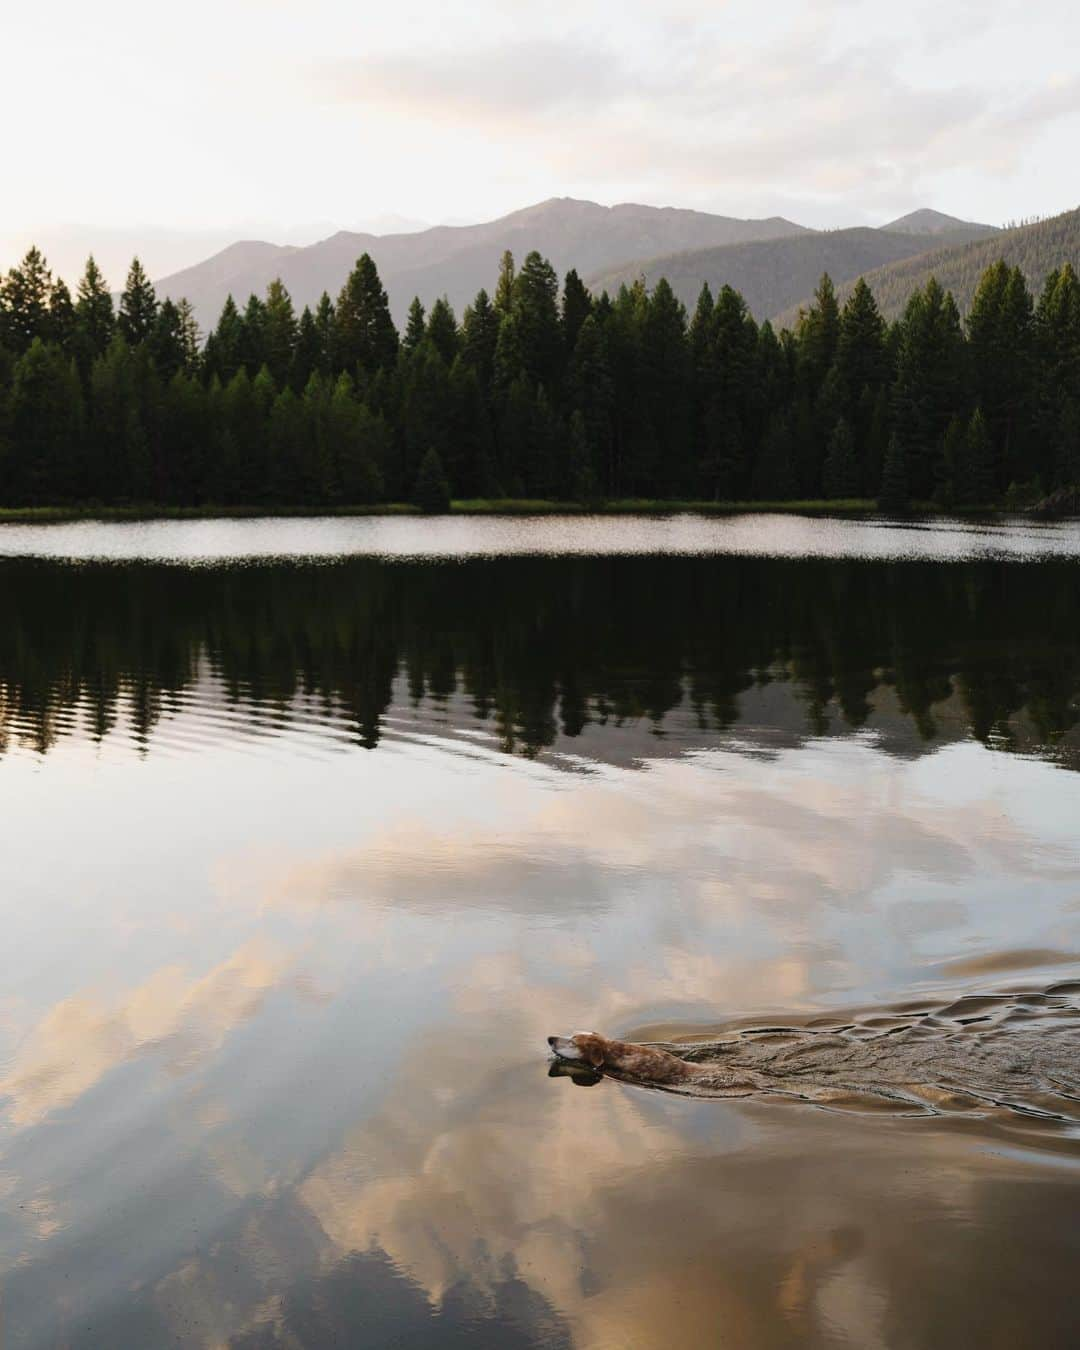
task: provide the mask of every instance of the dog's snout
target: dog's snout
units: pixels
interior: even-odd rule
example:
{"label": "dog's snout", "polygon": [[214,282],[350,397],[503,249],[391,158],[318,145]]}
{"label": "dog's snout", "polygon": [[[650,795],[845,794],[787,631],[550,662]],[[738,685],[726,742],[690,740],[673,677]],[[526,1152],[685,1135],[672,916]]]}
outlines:
{"label": "dog's snout", "polygon": [[557,1039],[554,1035],[549,1035],[547,1038],[547,1042],[549,1046],[554,1047]]}

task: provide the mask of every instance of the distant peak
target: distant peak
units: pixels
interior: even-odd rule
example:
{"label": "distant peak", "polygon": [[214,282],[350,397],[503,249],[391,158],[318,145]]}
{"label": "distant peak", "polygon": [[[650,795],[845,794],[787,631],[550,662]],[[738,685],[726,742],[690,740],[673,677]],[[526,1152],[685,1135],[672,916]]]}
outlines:
{"label": "distant peak", "polygon": [[880,227],[883,231],[899,233],[936,235],[949,233],[954,231],[975,229],[984,230],[988,233],[994,232],[995,227],[954,217],[931,208],[921,208]]}

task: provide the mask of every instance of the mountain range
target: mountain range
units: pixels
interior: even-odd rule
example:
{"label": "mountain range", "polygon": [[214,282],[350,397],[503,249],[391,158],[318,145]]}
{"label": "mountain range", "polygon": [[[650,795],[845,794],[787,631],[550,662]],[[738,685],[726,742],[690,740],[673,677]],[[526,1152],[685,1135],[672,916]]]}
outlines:
{"label": "mountain range", "polygon": [[418,232],[378,235],[342,231],[307,247],[279,246],[259,241],[236,242],[205,261],[156,281],[158,295],[175,299],[188,297],[204,330],[213,326],[228,293],[242,306],[250,293],[262,295],[270,281],[280,276],[298,308],[316,303],[324,289],[335,298],[355,260],[365,251],[373,257],[388,293],[395,320],[401,323],[415,294],[427,305],[445,294],[459,315],[481,287],[494,288],[502,253],[509,248],[520,261],[531,249],[539,250],[561,274],[573,266],[583,277],[634,259],[673,251],[810,234],[806,228],[783,219],[741,220],[697,211],[626,204],[612,207],[558,197],[490,222],[465,226],[439,226]]}
{"label": "mountain range", "polygon": [[695,211],[626,204],[610,207],[569,198],[554,198],[490,222],[381,235],[342,231],[309,246],[278,245],[256,240],[235,243],[198,264],[157,281],[158,295],[190,299],[204,332],[212,328],[228,293],[242,306],[250,293],[262,295],[270,281],[280,276],[298,307],[315,304],[324,289],[334,298],[360,253],[371,253],[386,287],[395,319],[401,324],[414,294],[427,306],[445,294],[459,315],[481,287],[493,289],[502,253],[509,248],[519,261],[533,248],[549,258],[559,275],[574,266],[596,293],[641,279],[651,286],[663,275],[689,309],[706,280],[714,291],[728,283],[743,294],[754,317],[791,325],[824,271],[831,273],[843,298],[861,275],[869,280],[887,317],[896,318],[911,291],[935,274],[966,309],[983,268],[999,256],[1022,267],[1032,287],[1040,285],[1048,270],[1080,252],[1080,211],[1004,230],[922,208],[878,228],[813,230],[780,217],[746,220]]}

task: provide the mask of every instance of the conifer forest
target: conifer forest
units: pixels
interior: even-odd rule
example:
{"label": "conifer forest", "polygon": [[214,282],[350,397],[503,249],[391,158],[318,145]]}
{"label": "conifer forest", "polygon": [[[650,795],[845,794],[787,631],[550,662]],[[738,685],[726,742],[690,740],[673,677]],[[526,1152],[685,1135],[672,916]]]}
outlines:
{"label": "conifer forest", "polygon": [[117,301],[91,258],[73,296],[36,248],[0,282],[0,505],[308,506],[319,509],[405,501],[436,512],[455,499],[543,499],[584,504],[645,499],[690,502],[874,499],[887,511],[930,502],[945,508],[993,506],[1080,482],[1080,282],[1068,263],[1051,273],[1036,300],[1020,270],[999,262],[986,269],[966,317],[934,279],[910,296],[900,321],[888,325],[865,281],[842,304],[825,275],[792,331],[756,323],[736,290],[703,288],[691,315],[663,280],[593,296],[574,270],[563,281],[536,251],[519,265],[506,253],[490,294],[482,289],[459,318],[444,299],[425,309],[416,299],[399,334],[372,258],[361,256],[339,293],[298,314],[280,281],[241,306],[227,299],[213,332],[201,335],[187,302],[160,301],[137,259]]}

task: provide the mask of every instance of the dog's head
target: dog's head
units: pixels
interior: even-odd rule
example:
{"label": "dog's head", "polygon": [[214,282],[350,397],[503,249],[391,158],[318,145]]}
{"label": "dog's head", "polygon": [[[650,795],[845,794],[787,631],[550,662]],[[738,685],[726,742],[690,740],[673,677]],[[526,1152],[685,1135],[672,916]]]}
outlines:
{"label": "dog's head", "polygon": [[557,1058],[566,1062],[584,1065],[594,1070],[598,1070],[604,1068],[608,1044],[607,1039],[595,1032],[573,1034],[569,1037],[548,1036],[548,1043]]}

